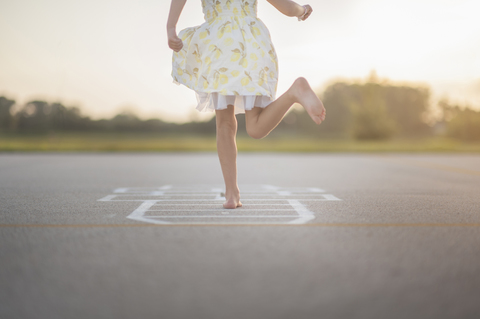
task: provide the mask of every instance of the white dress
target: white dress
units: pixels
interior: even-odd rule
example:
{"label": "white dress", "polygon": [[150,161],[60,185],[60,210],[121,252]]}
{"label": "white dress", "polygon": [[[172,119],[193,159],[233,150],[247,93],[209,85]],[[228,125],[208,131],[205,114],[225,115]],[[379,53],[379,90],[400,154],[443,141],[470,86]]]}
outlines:
{"label": "white dress", "polygon": [[195,91],[198,103],[197,110],[202,111],[213,111],[217,109],[225,109],[229,105],[235,105],[235,114],[242,113],[255,107],[265,107],[275,100],[278,78],[278,65],[276,53],[267,28],[261,20],[257,18],[257,0],[202,0],[202,7],[206,23],[181,30],[178,35],[183,42],[183,49],[178,52],[173,52],[172,63],[172,71],[173,83],[182,84]]}

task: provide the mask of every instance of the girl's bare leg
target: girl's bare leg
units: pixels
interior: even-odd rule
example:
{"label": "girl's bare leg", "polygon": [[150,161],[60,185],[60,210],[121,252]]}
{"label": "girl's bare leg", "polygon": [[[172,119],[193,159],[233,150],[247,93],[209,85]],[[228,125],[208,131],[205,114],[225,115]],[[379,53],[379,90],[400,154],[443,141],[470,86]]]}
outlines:
{"label": "girl's bare leg", "polygon": [[226,201],[223,205],[224,208],[230,208],[232,209],[241,206],[239,189],[237,183],[237,168],[236,164],[237,148],[236,143],[237,121],[234,113],[234,109],[233,105],[228,105],[227,109],[223,110],[216,110],[216,122],[217,150],[224,178],[226,190],[225,195]]}
{"label": "girl's bare leg", "polygon": [[246,124],[246,128],[249,135],[254,138],[259,139],[268,135],[278,124],[281,121],[285,114],[294,103],[298,103],[302,105],[316,124],[320,124],[325,119],[326,111],[322,103],[313,91],[305,78],[301,77],[296,79],[290,88],[283,94],[265,108],[255,107],[251,110],[245,112]]}

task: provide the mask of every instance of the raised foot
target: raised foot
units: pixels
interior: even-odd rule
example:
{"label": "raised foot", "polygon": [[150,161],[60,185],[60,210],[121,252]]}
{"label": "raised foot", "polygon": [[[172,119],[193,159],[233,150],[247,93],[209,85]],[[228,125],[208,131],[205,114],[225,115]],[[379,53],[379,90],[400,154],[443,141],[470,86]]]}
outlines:
{"label": "raised foot", "polygon": [[315,93],[311,88],[307,80],[302,77],[298,77],[294,82],[291,88],[295,99],[298,103],[302,105],[313,120],[316,124],[320,124],[324,119],[325,121],[326,111],[322,103]]}

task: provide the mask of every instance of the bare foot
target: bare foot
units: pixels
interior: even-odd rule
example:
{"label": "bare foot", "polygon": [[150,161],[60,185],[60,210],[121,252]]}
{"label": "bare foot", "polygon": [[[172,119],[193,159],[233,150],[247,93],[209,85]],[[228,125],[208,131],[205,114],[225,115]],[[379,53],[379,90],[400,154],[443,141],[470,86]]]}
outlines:
{"label": "bare foot", "polygon": [[242,206],[242,203],[240,201],[240,195],[238,191],[232,194],[228,194],[226,195],[222,193],[223,197],[224,195],[226,199],[226,201],[223,205],[224,208],[229,209],[234,209]]}
{"label": "bare foot", "polygon": [[307,112],[316,124],[320,124],[324,119],[325,121],[326,111],[322,103],[315,93],[311,88],[307,80],[302,77],[296,79],[291,87],[292,92],[296,101],[304,107]]}

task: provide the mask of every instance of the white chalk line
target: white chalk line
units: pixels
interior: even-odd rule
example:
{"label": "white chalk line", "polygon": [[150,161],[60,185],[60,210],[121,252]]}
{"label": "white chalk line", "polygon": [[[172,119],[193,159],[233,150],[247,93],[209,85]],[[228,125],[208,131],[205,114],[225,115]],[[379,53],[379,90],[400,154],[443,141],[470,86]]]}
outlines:
{"label": "white chalk line", "polygon": [[148,223],[163,224],[169,224],[169,222],[156,221],[145,217],[144,214],[151,207],[157,202],[155,201],[146,201],[143,203],[136,209],[130,214],[126,217],[129,219],[146,222]]}
{"label": "white chalk line", "polygon": [[[122,196],[128,196],[149,195],[153,193],[157,193],[161,192],[160,196],[161,195],[211,195],[216,195],[220,193],[224,193],[224,190],[220,190],[215,192],[194,192],[196,191],[188,192],[183,191],[181,192],[157,191],[147,192],[143,192],[141,191],[137,192],[119,193],[115,195]],[[283,195],[287,193],[293,195],[298,194],[302,194],[305,192],[282,191],[277,192],[265,191],[244,191],[240,190],[240,194],[249,194],[253,195],[260,194]],[[317,196],[319,194],[311,194]]]}
{"label": "white chalk line", "polygon": [[[242,208],[244,207],[239,207],[237,211],[235,212],[251,211],[249,210],[258,211],[295,211],[295,209],[246,209]],[[175,210],[175,212],[183,212],[181,211],[190,212],[215,212],[214,210],[210,209],[202,209],[204,210],[196,209],[190,209],[188,210],[183,209],[179,210]],[[173,210],[165,209],[163,210],[149,210],[149,212],[154,211],[159,211],[170,212]],[[224,209],[219,208],[218,211],[231,211],[231,209]]]}
{"label": "white chalk line", "polygon": [[[129,196],[217,196],[217,193],[177,193],[157,192],[151,192],[153,193],[123,194],[117,194],[112,196],[124,197]],[[243,192],[242,195],[245,194],[249,196],[283,196],[281,197],[288,196],[323,196],[327,194],[312,194],[294,193],[288,192],[270,193],[253,193]]]}
{"label": "white chalk line", "polygon": [[[324,199],[318,198],[284,198],[284,196],[279,198],[241,198],[241,201],[248,201],[252,200],[257,201],[262,200],[260,201],[267,200],[265,201],[276,200],[286,200],[293,199],[291,200],[314,201],[340,201],[342,200],[331,194],[323,194],[313,195],[307,194],[309,195],[299,195],[302,196],[322,196]],[[163,199],[153,199],[160,202],[169,201],[212,201],[212,200],[216,201],[225,200],[225,198],[218,195],[217,197],[210,199],[205,199],[201,198],[197,199],[170,199],[163,197]],[[147,199],[114,199],[121,197],[118,195],[108,195],[96,201],[143,201]],[[212,196],[210,193],[208,196]],[[149,196],[147,195],[141,195],[144,196]],[[133,194],[129,196],[134,196]]]}
{"label": "white chalk line", "polygon": [[[226,199],[220,195],[224,190],[220,187],[207,187],[209,191],[200,191],[201,187],[182,187],[174,188],[171,184],[159,187],[118,188],[114,190],[115,194],[105,196],[97,201],[109,201],[142,202],[140,206],[127,216],[127,218],[148,223],[161,224],[202,224],[206,222],[175,222],[171,220],[205,219],[210,220],[214,219],[257,220],[248,224],[264,224],[257,219],[292,219],[281,224],[303,224],[315,218],[315,214],[299,201],[315,202],[320,201],[342,201],[332,194],[324,194],[325,190],[318,188],[285,188],[268,185],[264,185],[260,188],[252,187],[247,191],[243,191],[241,201],[250,205],[260,205],[270,207],[261,209],[242,207],[234,211],[225,209],[199,209],[195,206],[212,206]],[[252,211],[256,212],[287,211],[297,214],[265,215],[244,215]],[[179,215],[145,215],[152,212],[187,213]],[[155,205],[164,207],[175,206],[182,209],[152,209]],[[270,208],[276,206],[289,206],[293,209]],[[210,215],[192,215],[192,213],[206,213]],[[185,209],[191,205],[192,209]],[[260,201],[265,203],[257,203]]]}
{"label": "white chalk line", "polygon": [[315,218],[314,214],[298,201],[294,200],[288,200],[290,205],[294,208],[298,215],[211,215],[193,216],[189,215],[187,216],[183,215],[169,216],[147,216],[144,214],[148,211],[153,211],[149,209],[155,204],[154,201],[149,201],[144,203],[127,217],[128,218],[140,221],[157,223],[160,224],[170,224],[170,222],[158,220],[155,219],[185,219],[190,218],[196,219],[201,218],[208,219],[217,218],[256,219],[265,218],[269,219],[274,218],[295,218],[287,223],[290,224],[302,224]]}
{"label": "white chalk line", "polygon": [[302,204],[297,200],[290,200],[292,199],[288,200],[289,204],[295,209],[300,217],[287,223],[292,224],[302,224],[307,222],[315,218],[315,217],[314,213],[309,210]]}
{"label": "white chalk line", "polygon": [[[157,200],[152,200],[150,201],[161,202],[206,202],[204,201],[210,202],[215,201],[219,202],[221,201],[225,201],[225,198],[215,199],[217,198],[213,199],[199,199],[185,200],[187,199],[181,200],[183,199],[175,200],[162,200],[156,199]],[[343,201],[340,199],[294,199],[292,200],[311,201]],[[100,201],[123,202],[141,202],[148,201],[145,199],[143,200],[141,199],[137,200],[97,200]],[[253,201],[278,201],[283,199],[241,199],[242,203],[246,201],[248,202]],[[272,204],[275,205],[281,205],[279,204]],[[270,205],[268,204],[263,204],[264,205]],[[282,200],[286,200],[288,199],[284,199]],[[258,204],[258,205],[262,205],[262,204]],[[168,205],[170,204],[165,204]],[[251,205],[253,204],[248,204]]]}
{"label": "white chalk line", "polygon": [[243,216],[237,215],[211,215],[193,216],[189,216],[180,215],[176,216],[148,216],[148,218],[201,218],[250,218],[248,219],[255,218],[292,218],[299,217],[296,215],[241,215]]}
{"label": "white chalk line", "polygon": [[[198,206],[216,206],[219,204],[217,203],[213,203],[211,204],[154,204],[157,206]],[[290,204],[248,204],[248,206],[255,206],[253,205],[262,206],[290,206]],[[243,205],[241,209],[243,209],[246,207],[244,206]],[[226,209],[225,207],[224,209]]]}
{"label": "white chalk line", "polygon": [[[183,217],[175,216],[146,216],[145,213],[156,204],[156,201],[150,200],[143,203],[133,212],[126,217],[129,219],[157,224],[172,224],[170,222],[159,219],[196,219],[201,218],[205,219],[220,218],[233,218],[254,219],[265,218],[269,219],[274,218],[295,218],[287,223],[290,224],[302,224],[310,220],[315,218],[314,214],[298,201],[294,200],[288,200],[290,205],[294,208],[298,215],[240,215],[213,215],[199,216],[181,216]],[[256,224],[259,222],[254,222],[251,224]],[[263,217],[268,216],[270,217]]]}

